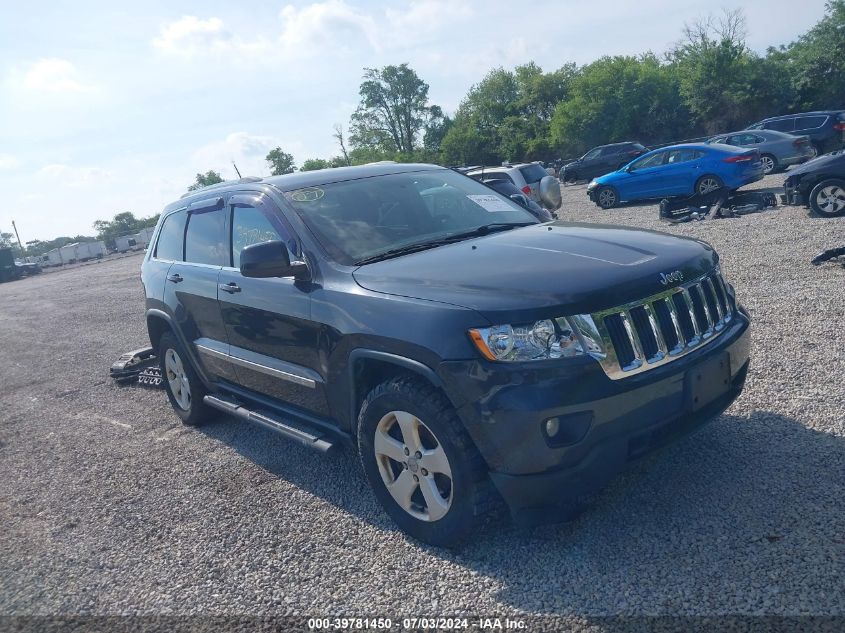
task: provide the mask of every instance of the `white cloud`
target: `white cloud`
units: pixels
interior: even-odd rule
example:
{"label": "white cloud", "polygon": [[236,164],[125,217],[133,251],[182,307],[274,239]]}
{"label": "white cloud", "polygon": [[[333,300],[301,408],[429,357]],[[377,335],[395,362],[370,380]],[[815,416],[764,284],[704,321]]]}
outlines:
{"label": "white cloud", "polygon": [[234,52],[246,52],[263,50],[267,43],[259,37],[248,43],[237,37],[229,30],[225,26],[224,22],[218,17],[212,17],[204,19],[188,15],[161,27],[159,36],[152,41],[153,47],[163,53],[190,58],[201,54],[230,54]]}
{"label": "white cloud", "polygon": [[424,32],[428,33],[437,32],[445,25],[453,25],[458,22],[474,15],[472,5],[462,0],[417,0],[411,2],[405,11],[390,7],[385,10],[385,16],[391,28],[389,32],[404,40]]}
{"label": "white cloud", "polygon": [[10,154],[4,154],[0,153],[0,170],[10,169],[14,169],[20,165],[20,160],[16,157]]}
{"label": "white cloud", "polygon": [[303,144],[298,141],[284,141],[271,136],[251,135],[246,132],[233,132],[221,141],[212,142],[197,149],[191,157],[193,168],[196,172],[205,172],[211,169],[219,172],[226,178],[237,177],[232,166],[232,160],[236,163],[242,176],[261,176],[270,174],[265,156],[276,147],[280,147],[288,153],[297,154],[303,150]]}
{"label": "white cloud", "polygon": [[292,5],[285,6],[280,15],[283,23],[280,41],[286,54],[301,57],[309,57],[339,51],[360,51],[362,44],[376,51],[381,49],[378,36],[379,29],[374,18],[350,6],[343,0],[327,0],[323,2],[311,4],[300,9]]}
{"label": "white cloud", "polygon": [[50,58],[37,61],[25,72],[22,83],[24,88],[33,92],[69,93],[78,92],[90,91],[93,87],[84,83],[80,78],[80,74],[76,67],[67,60],[56,58]]}
{"label": "white cloud", "polygon": [[43,167],[35,174],[39,178],[50,181],[53,186],[63,186],[75,188],[87,186],[91,184],[101,183],[111,179],[112,172],[99,167],[89,166],[80,166],[78,167],[60,163],[53,163]]}

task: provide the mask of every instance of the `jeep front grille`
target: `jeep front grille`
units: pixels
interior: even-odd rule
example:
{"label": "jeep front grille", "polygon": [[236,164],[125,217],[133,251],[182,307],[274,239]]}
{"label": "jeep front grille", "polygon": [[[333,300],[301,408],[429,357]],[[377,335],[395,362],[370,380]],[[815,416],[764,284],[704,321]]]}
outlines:
{"label": "jeep front grille", "polygon": [[615,380],[639,373],[665,364],[690,352],[714,339],[723,332],[732,319],[736,308],[720,273],[716,270],[700,279],[662,292],[642,300],[594,313],[588,318],[580,318],[578,325],[584,335],[600,339],[604,353],[594,355],[610,378]]}

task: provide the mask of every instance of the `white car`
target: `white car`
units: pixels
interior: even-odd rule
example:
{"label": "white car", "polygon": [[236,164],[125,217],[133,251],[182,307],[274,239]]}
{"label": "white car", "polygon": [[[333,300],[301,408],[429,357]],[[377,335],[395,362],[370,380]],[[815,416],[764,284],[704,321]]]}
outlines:
{"label": "white car", "polygon": [[488,167],[477,167],[466,171],[465,174],[477,180],[499,179],[512,182],[519,189],[531,199],[548,209],[554,211],[560,208],[562,202],[559,181],[548,173],[542,166],[536,163],[523,163]]}

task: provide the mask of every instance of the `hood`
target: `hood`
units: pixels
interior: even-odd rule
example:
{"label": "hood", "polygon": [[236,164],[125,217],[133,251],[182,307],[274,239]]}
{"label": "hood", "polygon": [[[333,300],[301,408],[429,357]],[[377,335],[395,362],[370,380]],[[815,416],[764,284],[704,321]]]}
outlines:
{"label": "hood", "polygon": [[788,178],[827,169],[835,170],[839,174],[845,176],[845,152],[833,152],[835,153],[824,154],[805,163],[789,170],[787,174]]}
{"label": "hood", "polygon": [[476,310],[494,323],[527,321],[554,316],[592,312],[646,297],[666,289],[661,282],[661,273],[681,272],[685,281],[694,279],[710,271],[717,263],[718,257],[711,247],[699,241],[656,232],[615,226],[554,222],[498,233],[362,266],[354,271],[353,276],[361,287],[378,292],[446,303]]}

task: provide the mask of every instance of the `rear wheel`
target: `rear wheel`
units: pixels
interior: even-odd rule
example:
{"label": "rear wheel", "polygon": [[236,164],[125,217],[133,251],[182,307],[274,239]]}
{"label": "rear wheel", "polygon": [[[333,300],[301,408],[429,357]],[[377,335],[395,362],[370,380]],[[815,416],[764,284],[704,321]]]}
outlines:
{"label": "rear wheel", "polygon": [[778,169],[778,161],[773,155],[769,154],[763,154],[761,157],[761,161],[763,166],[763,170],[766,175],[773,173]]}
{"label": "rear wheel", "polygon": [[845,215],[845,180],[841,179],[828,179],[817,184],[812,190],[809,197],[809,202],[813,211],[821,216],[830,217]]}
{"label": "rear wheel", "polygon": [[399,527],[414,538],[434,545],[445,546],[460,543],[474,531],[483,516],[492,512],[497,506],[497,497],[489,480],[485,463],[463,428],[453,408],[444,395],[424,380],[409,376],[399,376],[382,383],[372,390],[363,403],[359,417],[358,444],[362,466],[379,502]]}
{"label": "rear wheel", "polygon": [[619,201],[619,197],[617,192],[613,187],[607,186],[600,187],[596,193],[596,203],[603,209],[610,209],[617,205]]}
{"label": "rear wheel", "polygon": [[167,394],[173,408],[186,425],[199,425],[212,416],[214,412],[202,401],[207,391],[192,366],[180,343],[171,332],[166,332],[160,339],[158,349],[160,365]]}
{"label": "rear wheel", "polygon": [[716,175],[705,175],[698,180],[695,186],[695,193],[699,195],[704,195],[722,187],[723,185],[721,180]]}

